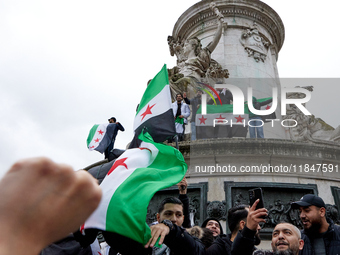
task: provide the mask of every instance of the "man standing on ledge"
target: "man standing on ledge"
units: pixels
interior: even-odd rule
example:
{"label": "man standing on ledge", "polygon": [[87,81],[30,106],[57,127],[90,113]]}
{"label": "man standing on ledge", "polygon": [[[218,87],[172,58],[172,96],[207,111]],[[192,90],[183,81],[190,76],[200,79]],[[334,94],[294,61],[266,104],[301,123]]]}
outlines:
{"label": "man standing on ledge", "polygon": [[108,120],[110,124],[115,124],[115,128],[114,126],[112,133],[113,132],[111,143],[109,145],[106,149],[104,153],[105,153],[105,159],[108,159],[110,151],[114,148],[115,139],[117,135],[118,131],[118,130],[125,131],[124,127],[118,122],[116,122],[116,118],[114,117],[112,117],[109,119]]}
{"label": "man standing on ledge", "polygon": [[183,141],[184,139],[185,126],[187,123],[187,119],[190,115],[190,110],[189,106],[185,103],[183,102],[183,98],[182,94],[178,93],[177,95],[176,93],[176,101],[172,104],[172,108],[175,120],[176,130],[177,135],[179,139],[179,141]]}
{"label": "man standing on ledge", "polygon": [[305,244],[303,249],[300,255],[333,255],[340,254],[340,226],[334,224],[332,220],[326,217],[326,207],[323,199],[319,197],[312,194],[307,194],[298,201],[292,203],[292,208],[300,209],[300,218],[303,224],[302,238]]}

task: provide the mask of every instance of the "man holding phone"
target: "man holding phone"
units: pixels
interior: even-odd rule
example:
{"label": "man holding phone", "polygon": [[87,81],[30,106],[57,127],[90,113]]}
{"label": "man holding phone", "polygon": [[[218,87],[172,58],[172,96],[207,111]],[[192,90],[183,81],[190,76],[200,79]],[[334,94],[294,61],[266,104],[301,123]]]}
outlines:
{"label": "man holding phone", "polygon": [[228,210],[228,224],[229,228],[232,233],[227,235],[222,235],[216,236],[214,241],[212,245],[206,250],[206,255],[227,255],[234,254],[251,255],[255,249],[255,245],[258,245],[260,242],[259,234],[260,226],[257,224],[260,222],[264,222],[264,218],[267,214],[267,210],[263,208],[257,210],[255,209],[259,202],[258,199],[250,208],[246,205],[238,205],[233,207]]}
{"label": "man holding phone", "polygon": [[255,236],[258,235],[259,231],[261,228],[259,225],[260,222],[265,222],[265,218],[268,214],[267,209],[263,208],[256,209],[257,205],[260,203],[260,199],[257,199],[254,203],[249,209],[246,221],[241,227],[242,220],[240,223],[240,229],[242,226],[242,231],[239,231],[233,242],[231,250],[232,255],[240,254],[245,255],[252,254],[255,249],[255,245],[259,245],[255,243],[256,239]]}

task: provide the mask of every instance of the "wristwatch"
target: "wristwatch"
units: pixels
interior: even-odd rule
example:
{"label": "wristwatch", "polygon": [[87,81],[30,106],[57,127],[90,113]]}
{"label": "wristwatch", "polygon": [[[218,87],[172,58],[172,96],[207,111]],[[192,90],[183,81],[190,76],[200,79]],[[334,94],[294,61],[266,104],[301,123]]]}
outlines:
{"label": "wristwatch", "polygon": [[169,220],[166,219],[161,222],[162,223],[167,226],[169,227],[170,231],[173,230],[174,227],[172,222]]}

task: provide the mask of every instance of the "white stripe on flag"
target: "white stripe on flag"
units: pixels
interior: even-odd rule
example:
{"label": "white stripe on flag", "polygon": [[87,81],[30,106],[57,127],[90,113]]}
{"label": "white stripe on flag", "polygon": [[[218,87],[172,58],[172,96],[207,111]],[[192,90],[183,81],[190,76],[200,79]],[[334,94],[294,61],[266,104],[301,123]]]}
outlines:
{"label": "white stripe on flag", "polygon": [[104,124],[99,124],[99,126],[98,126],[94,136],[88,147],[89,150],[91,151],[95,149],[99,145],[102,140],[102,139],[105,135],[107,128],[107,127],[109,124],[110,123],[106,123]]}
{"label": "white stripe on flag", "polygon": [[[169,85],[166,85],[155,97],[150,100],[148,104],[143,107],[135,117],[134,124],[134,130],[135,130],[143,123],[151,118],[159,115],[162,114],[167,111],[171,108],[171,104],[170,91]],[[149,108],[152,114],[146,114],[148,109]]]}
{"label": "white stripe on flag", "polygon": [[[123,165],[118,166],[108,175],[104,179],[100,185],[102,189],[103,193],[101,202],[97,208],[88,219],[85,223],[84,228],[95,228],[103,230],[106,230],[106,222],[107,210],[110,203],[112,197],[117,189],[136,169],[141,168],[145,168],[152,164],[156,157],[158,153],[158,149],[154,145],[150,143],[142,142],[140,148],[126,150],[119,158],[118,157],[113,165],[114,168],[116,162],[120,160],[127,159],[123,162],[127,167],[127,168]],[[146,149],[139,149],[141,148],[148,148]],[[153,151],[151,154],[149,150]]]}

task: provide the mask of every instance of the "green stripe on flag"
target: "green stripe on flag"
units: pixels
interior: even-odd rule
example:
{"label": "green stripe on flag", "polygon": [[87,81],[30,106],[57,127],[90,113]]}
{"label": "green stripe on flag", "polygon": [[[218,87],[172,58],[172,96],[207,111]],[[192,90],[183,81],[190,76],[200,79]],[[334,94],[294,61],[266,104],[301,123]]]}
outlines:
{"label": "green stripe on flag", "polygon": [[[224,113],[232,113],[233,111],[233,105],[231,104],[225,104],[221,105],[207,105],[207,114]],[[244,106],[244,112],[245,114],[249,114],[250,112],[248,108],[248,103],[249,102],[245,101]],[[273,97],[267,97],[269,98],[265,98],[257,99],[258,102],[262,102],[270,99]],[[201,105],[197,111],[197,114],[201,114]]]}
{"label": "green stripe on flag", "polygon": [[150,229],[146,223],[147,207],[154,194],[159,190],[169,187],[176,184],[182,180],[187,170],[187,166],[181,153],[173,147],[162,144],[154,143],[150,135],[141,133],[139,137],[142,141],[153,144],[158,149],[158,153],[155,159],[148,167],[142,168],[137,168],[116,190],[111,199],[107,209],[106,230],[121,234],[138,242],[144,244],[150,239],[151,235]]}
{"label": "green stripe on flag", "polygon": [[160,72],[154,77],[148,85],[147,88],[144,93],[139,105],[136,115],[138,115],[139,111],[145,106],[148,104],[151,99],[152,99],[163,90],[164,86],[169,84],[168,75],[166,65],[164,65]]}
{"label": "green stripe on flag", "polygon": [[91,142],[93,139],[93,138],[96,133],[97,127],[98,129],[99,124],[97,124],[93,126],[90,131],[87,139],[87,148]]}
{"label": "green stripe on flag", "polygon": [[[232,113],[233,111],[233,105],[227,104],[223,104],[225,105],[207,105],[207,114],[222,113]],[[199,107],[198,111],[197,109],[197,114],[201,114],[201,107]]]}

